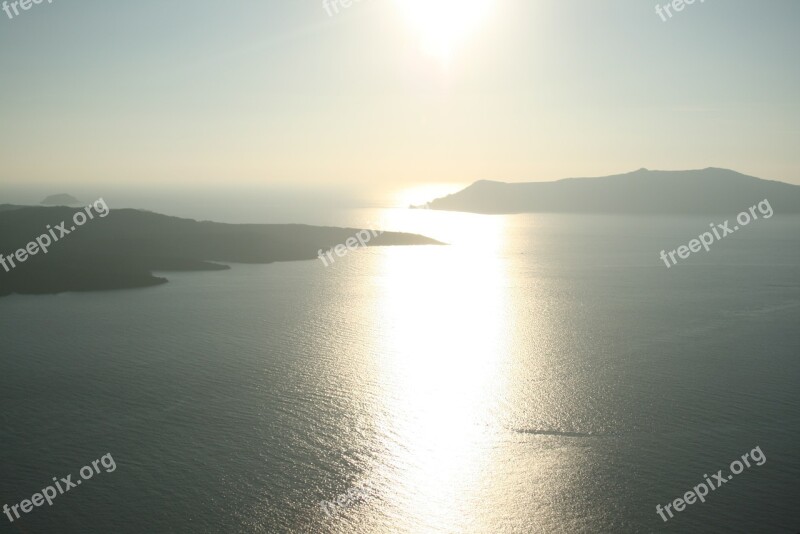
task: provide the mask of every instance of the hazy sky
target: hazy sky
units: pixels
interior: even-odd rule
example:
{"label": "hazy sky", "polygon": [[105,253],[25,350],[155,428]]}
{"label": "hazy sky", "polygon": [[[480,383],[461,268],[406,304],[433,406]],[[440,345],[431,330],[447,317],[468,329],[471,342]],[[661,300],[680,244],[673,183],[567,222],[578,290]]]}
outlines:
{"label": "hazy sky", "polygon": [[324,184],[466,182],[481,179],[521,181],[610,174],[646,167],[654,169],[726,167],[757,176],[800,184],[800,31],[800,0],[699,0],[664,23],[655,12],[653,0],[361,0],[329,17],[321,0],[158,1],[56,0],[39,4],[11,19],[0,11],[0,182],[7,184],[98,182],[112,184]]}

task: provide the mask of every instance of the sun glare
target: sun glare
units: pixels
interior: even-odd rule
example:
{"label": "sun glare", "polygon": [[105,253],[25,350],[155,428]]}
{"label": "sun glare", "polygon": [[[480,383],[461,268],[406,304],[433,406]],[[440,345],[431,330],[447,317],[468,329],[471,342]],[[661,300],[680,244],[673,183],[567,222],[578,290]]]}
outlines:
{"label": "sun glare", "polygon": [[396,0],[399,7],[417,35],[422,49],[427,53],[441,60],[449,60],[458,48],[480,25],[485,19],[493,0]]}

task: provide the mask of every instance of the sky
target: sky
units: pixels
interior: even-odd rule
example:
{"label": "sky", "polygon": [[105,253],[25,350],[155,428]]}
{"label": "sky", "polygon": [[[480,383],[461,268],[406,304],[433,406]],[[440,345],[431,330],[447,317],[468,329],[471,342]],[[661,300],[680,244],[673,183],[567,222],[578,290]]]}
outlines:
{"label": "sky", "polygon": [[637,0],[355,0],[350,7],[326,5],[322,0],[154,1],[47,0],[12,18],[0,12],[0,185],[134,184],[144,187],[282,185],[305,186],[467,183],[481,179],[517,182],[615,174],[642,168],[663,169],[729,168],[760,177],[800,184],[800,31],[800,1],[699,0],[664,21],[655,11],[656,2]]}

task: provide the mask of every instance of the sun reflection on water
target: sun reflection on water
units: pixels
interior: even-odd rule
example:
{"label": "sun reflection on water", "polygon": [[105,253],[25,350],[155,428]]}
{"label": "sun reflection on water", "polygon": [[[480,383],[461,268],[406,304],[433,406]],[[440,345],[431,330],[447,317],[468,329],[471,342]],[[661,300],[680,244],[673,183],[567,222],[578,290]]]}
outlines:
{"label": "sun reflection on water", "polygon": [[499,253],[504,237],[504,219],[475,216],[437,213],[423,214],[417,213],[412,216],[427,228],[427,233],[460,245],[447,247],[401,247],[386,250],[379,259],[376,274],[379,278],[378,314],[382,325],[384,345],[377,365],[385,418],[378,423],[384,437],[388,468],[387,477],[395,488],[397,514],[401,517],[414,517],[423,523],[410,528],[452,529],[471,515],[460,512],[459,505],[470,501],[469,493],[482,486],[481,479],[490,461],[486,445],[491,435],[492,414],[502,393],[507,365],[507,335],[508,294],[504,260]]}

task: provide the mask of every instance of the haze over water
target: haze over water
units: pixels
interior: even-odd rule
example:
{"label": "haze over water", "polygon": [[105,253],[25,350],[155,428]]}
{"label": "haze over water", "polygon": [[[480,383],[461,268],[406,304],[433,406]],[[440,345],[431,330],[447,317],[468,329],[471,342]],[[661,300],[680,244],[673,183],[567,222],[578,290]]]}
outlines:
{"label": "haze over water", "polygon": [[[169,273],[170,284],[152,289],[36,297],[13,296],[0,300],[0,335],[4,341],[1,378],[3,466],[11,466],[0,484],[3,494],[32,493],[51,477],[110,449],[120,468],[25,520],[29,531],[92,532],[644,532],[675,528],[708,532],[779,531],[797,522],[798,363],[800,298],[797,220],[776,218],[756,224],[701,257],[667,271],[649,244],[679,242],[708,224],[700,218],[582,217],[546,215],[488,216],[408,210],[354,210],[339,225],[425,232],[451,246],[370,248],[353,252],[326,269],[320,261],[243,266],[221,273]],[[768,462],[751,469],[665,525],[654,511],[758,444]],[[370,481],[377,494],[328,517],[318,504],[344,493],[360,481]]]}
{"label": "haze over water", "polygon": [[0,0],[0,495],[0,534],[210,533],[237,534],[797,533],[800,529],[800,358],[800,92],[798,0],[655,0],[398,0],[57,2]]}

